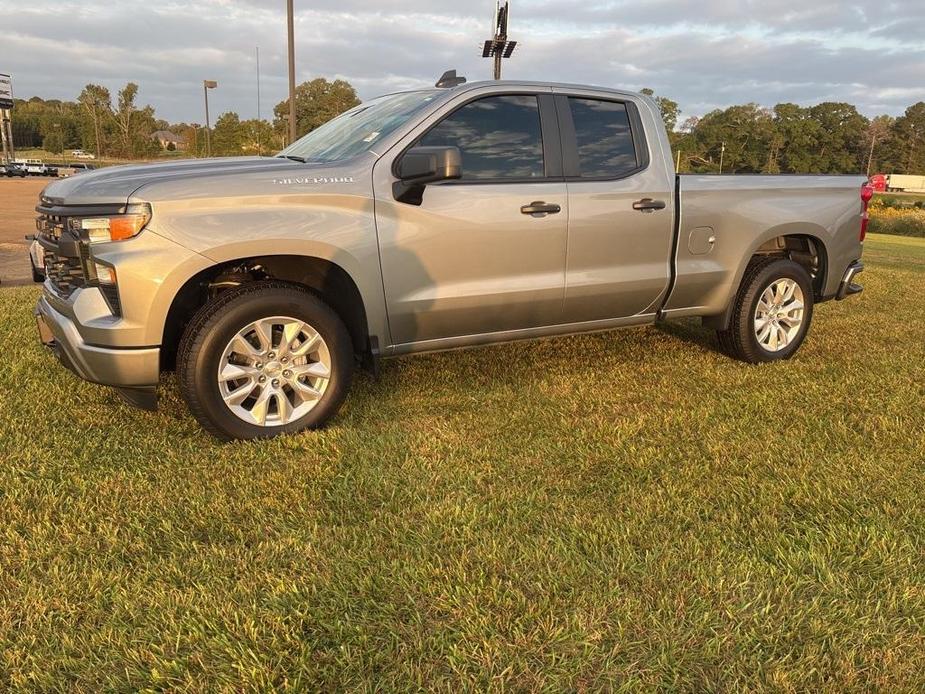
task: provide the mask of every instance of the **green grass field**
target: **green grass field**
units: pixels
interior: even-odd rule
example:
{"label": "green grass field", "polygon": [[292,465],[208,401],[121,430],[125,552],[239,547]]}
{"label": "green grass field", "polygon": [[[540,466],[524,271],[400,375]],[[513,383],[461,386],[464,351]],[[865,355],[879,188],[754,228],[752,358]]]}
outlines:
{"label": "green grass field", "polygon": [[880,236],[868,241],[863,295],[819,306],[807,345],[790,363],[757,367],[735,363],[713,351],[711,334],[691,323],[498,347],[386,362],[380,381],[361,376],[344,411],[329,430],[267,442],[220,445],[203,433],[185,411],[172,378],[165,380],[159,414],[124,407],[110,391],[74,379],[37,345],[31,310],[35,288],[0,289],[0,329],[6,366],[0,373],[4,404],[0,421],[0,690],[483,690],[673,689],[678,690],[923,690],[925,681],[925,241]]}

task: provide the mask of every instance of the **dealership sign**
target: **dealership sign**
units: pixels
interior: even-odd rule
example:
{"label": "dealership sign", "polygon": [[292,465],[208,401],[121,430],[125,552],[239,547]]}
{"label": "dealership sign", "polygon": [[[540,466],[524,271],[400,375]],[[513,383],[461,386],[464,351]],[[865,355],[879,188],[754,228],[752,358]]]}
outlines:
{"label": "dealership sign", "polygon": [[9,109],[13,108],[13,99],[11,81],[10,75],[0,73],[0,109]]}

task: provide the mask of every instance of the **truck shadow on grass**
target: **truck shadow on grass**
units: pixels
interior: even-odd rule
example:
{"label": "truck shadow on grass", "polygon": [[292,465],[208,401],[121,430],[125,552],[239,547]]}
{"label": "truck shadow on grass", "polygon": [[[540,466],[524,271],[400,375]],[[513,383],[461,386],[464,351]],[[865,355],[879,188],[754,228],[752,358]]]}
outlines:
{"label": "truck shadow on grass", "polygon": [[670,321],[658,322],[655,329],[664,334],[679,339],[687,343],[699,346],[705,350],[716,353],[721,353],[715,331],[702,325],[699,319],[692,318]]}
{"label": "truck shadow on grass", "polygon": [[[649,373],[658,367],[658,360],[690,357],[692,343],[711,355],[719,355],[714,331],[702,327],[697,319],[683,319],[647,327],[550,338],[383,360],[378,378],[359,368],[355,373],[351,391],[343,409],[332,421],[329,429],[348,428],[359,434],[367,428],[372,436],[390,420],[410,421],[418,416],[452,416],[472,407],[491,406],[508,399],[513,407],[521,399],[544,399],[549,393],[578,387],[605,374],[621,375],[627,379],[630,374]],[[208,437],[197,426],[181,398],[175,375],[169,374],[161,378],[159,417],[163,417],[162,423],[184,437]],[[110,404],[118,406],[122,400],[112,394]]]}

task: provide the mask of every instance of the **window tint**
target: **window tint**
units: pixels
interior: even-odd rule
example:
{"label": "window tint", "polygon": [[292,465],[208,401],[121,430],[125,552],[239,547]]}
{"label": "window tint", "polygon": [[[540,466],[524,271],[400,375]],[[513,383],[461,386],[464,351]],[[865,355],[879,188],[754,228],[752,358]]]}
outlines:
{"label": "window tint", "polygon": [[520,179],[544,176],[544,163],[539,111],[536,97],[531,95],[513,95],[484,98],[466,105],[442,121],[422,138],[419,146],[457,146],[462,154],[463,180]]}
{"label": "window tint", "polygon": [[589,178],[600,177],[617,177],[628,173],[637,167],[637,158],[625,104],[588,99],[569,98],[570,107],[576,133],[581,176]]}

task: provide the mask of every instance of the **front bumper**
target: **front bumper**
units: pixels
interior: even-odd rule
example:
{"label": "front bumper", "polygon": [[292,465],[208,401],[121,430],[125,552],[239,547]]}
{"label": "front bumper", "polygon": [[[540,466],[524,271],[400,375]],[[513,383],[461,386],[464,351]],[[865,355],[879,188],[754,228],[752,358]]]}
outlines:
{"label": "front bumper", "polygon": [[73,321],[53,308],[43,295],[38,302],[34,310],[42,343],[51,349],[62,364],[78,376],[88,381],[116,388],[122,396],[133,404],[148,409],[156,407],[156,388],[159,377],[160,351],[159,347],[147,348],[106,348],[86,343]]}
{"label": "front bumper", "polygon": [[864,266],[862,262],[858,260],[851,263],[846,270],[835,298],[840,301],[848,297],[863,292],[863,286],[855,283],[854,280],[857,275],[864,271]]}

